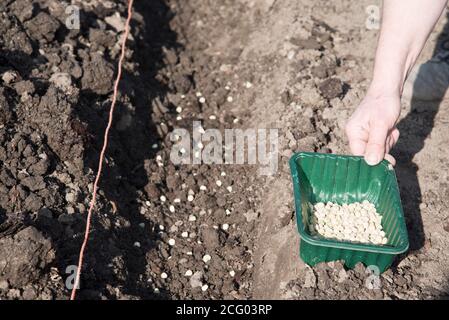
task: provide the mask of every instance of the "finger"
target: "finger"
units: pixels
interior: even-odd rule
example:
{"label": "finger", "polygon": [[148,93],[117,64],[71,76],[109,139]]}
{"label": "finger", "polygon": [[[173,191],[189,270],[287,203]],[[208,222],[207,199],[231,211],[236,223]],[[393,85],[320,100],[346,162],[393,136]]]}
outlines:
{"label": "finger", "polygon": [[385,153],[389,153],[390,151],[394,146],[397,142],[399,138],[399,130],[396,128],[392,130],[392,131],[388,136],[387,138],[386,147]]}
{"label": "finger", "polygon": [[396,128],[394,128],[391,133],[392,139],[393,137],[394,144],[396,144],[400,136],[400,133],[398,129]]}
{"label": "finger", "polygon": [[396,160],[395,159],[392,155],[387,153],[387,155],[386,153],[384,159],[388,161],[394,166],[396,164]]}
{"label": "finger", "polygon": [[346,134],[348,138],[349,144],[350,149],[352,154],[360,156],[364,155],[368,138],[368,134],[366,130],[365,130],[361,127],[353,127],[349,124],[346,128]]}
{"label": "finger", "polygon": [[359,138],[352,138],[349,142],[350,149],[352,154],[358,156],[363,156],[365,152],[367,141]]}
{"label": "finger", "polygon": [[396,142],[395,141],[393,136],[391,135],[390,134],[387,138],[386,144],[386,148],[385,152],[386,154],[390,152],[391,148],[392,149]]}
{"label": "finger", "polygon": [[386,143],[388,132],[389,131],[387,126],[383,124],[378,123],[374,123],[374,125],[369,127],[371,128],[368,141],[366,148],[365,155],[365,161],[370,165],[375,165],[379,163],[383,159],[385,155]]}
{"label": "finger", "polygon": [[385,146],[385,154],[388,154],[390,151],[394,143],[392,138],[390,134],[387,138]]}

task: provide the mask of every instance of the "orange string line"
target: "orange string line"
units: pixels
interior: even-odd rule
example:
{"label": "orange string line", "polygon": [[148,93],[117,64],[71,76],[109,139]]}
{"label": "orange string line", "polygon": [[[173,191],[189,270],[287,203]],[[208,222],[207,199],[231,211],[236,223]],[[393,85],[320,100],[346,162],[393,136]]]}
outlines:
{"label": "orange string line", "polygon": [[76,291],[79,285],[85,249],[86,249],[89,237],[92,215],[96,200],[98,185],[102,170],[109,137],[109,132],[112,125],[114,111],[118,93],[118,85],[121,77],[123,60],[125,56],[126,43],[129,33],[129,28],[132,15],[132,10],[133,0],[128,0],[128,14],[126,22],[124,36],[121,45],[121,54],[119,59],[117,76],[115,80],[112,101],[109,114],[108,124],[104,133],[104,143],[100,154],[97,174],[94,182],[92,198],[90,204],[86,221],[86,225],[84,239],[79,254],[79,258],[74,287],[72,288],[70,300],[75,300],[76,296]]}

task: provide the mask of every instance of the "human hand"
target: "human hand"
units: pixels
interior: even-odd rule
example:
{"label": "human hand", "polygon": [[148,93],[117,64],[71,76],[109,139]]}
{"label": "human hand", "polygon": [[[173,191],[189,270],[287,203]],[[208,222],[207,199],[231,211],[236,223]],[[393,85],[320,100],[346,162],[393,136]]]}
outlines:
{"label": "human hand", "polygon": [[[378,41],[373,72],[370,87],[366,96],[347,123],[346,131],[352,153],[356,155],[363,155],[368,164],[373,165],[378,163],[384,158],[394,164],[394,158],[389,154],[390,150],[399,138],[399,131],[395,127],[400,111],[400,96],[403,90],[403,85],[406,78],[421,52],[427,39],[446,6],[448,1],[444,0],[425,1],[419,0],[384,0],[382,8],[382,21]],[[415,23],[419,17],[421,23]]]}
{"label": "human hand", "polygon": [[368,94],[357,108],[347,123],[345,127],[351,151],[354,155],[364,156],[366,162],[370,165],[376,165],[384,158],[394,165],[396,160],[389,154],[391,149],[396,143],[399,137],[399,131],[395,126],[400,114],[400,98],[399,94],[385,95]]}

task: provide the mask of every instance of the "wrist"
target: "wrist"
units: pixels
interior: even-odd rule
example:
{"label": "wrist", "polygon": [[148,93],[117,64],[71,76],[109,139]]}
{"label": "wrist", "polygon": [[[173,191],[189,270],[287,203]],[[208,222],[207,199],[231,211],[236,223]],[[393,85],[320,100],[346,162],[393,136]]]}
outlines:
{"label": "wrist", "polygon": [[378,98],[390,97],[388,98],[398,97],[398,99],[401,95],[402,89],[402,82],[396,82],[378,81],[375,79],[373,79],[367,91],[366,96],[377,99]]}
{"label": "wrist", "polygon": [[419,54],[419,50],[415,48],[409,47],[402,48],[394,52],[390,50],[382,50],[382,45],[376,55],[376,59],[373,73],[373,77],[368,92],[377,96],[401,96],[405,81]]}

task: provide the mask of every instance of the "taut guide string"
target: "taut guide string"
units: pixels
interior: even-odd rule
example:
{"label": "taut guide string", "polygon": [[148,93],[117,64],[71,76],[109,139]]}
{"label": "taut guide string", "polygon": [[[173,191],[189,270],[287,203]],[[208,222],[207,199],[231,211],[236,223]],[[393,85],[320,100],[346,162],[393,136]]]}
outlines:
{"label": "taut guide string", "polygon": [[98,185],[102,170],[106,149],[107,149],[109,134],[112,124],[114,111],[118,93],[118,86],[120,81],[122,70],[122,66],[125,55],[126,45],[126,41],[129,34],[130,22],[132,15],[132,10],[133,0],[128,0],[128,14],[125,26],[125,30],[121,45],[121,52],[118,64],[118,70],[113,89],[113,95],[109,115],[108,123],[104,133],[104,140],[98,163],[98,169],[94,183],[92,196],[86,220],[86,225],[83,243],[80,249],[78,264],[75,281],[71,293],[70,300],[75,300],[76,296],[76,291],[79,285],[83,262],[85,249],[86,249],[89,237],[92,215],[96,200]]}

